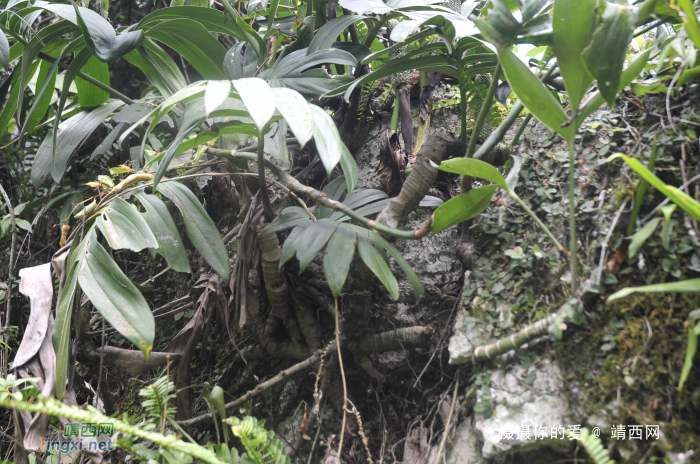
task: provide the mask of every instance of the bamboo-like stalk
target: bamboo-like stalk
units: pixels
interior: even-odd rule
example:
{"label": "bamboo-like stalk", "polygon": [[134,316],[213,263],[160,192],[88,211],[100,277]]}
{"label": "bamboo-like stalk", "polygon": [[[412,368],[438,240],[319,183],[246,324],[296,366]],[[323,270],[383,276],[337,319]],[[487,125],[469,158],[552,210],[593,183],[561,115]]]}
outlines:
{"label": "bamboo-like stalk", "polygon": [[524,120],[518,129],[511,143],[511,146],[516,146],[519,142],[524,130],[527,126],[532,118],[532,113],[528,113]]}
{"label": "bamboo-like stalk", "polygon": [[548,333],[548,327],[560,316],[558,311],[533,324],[524,328],[517,332],[490,344],[477,347],[474,351],[473,356],[474,361],[482,361],[493,358],[516,348],[532,340]]}
{"label": "bamboo-like stalk", "polygon": [[578,287],[578,276],[576,250],[577,252],[576,233],[575,202],[575,180],[574,176],[575,172],[575,140],[573,135],[568,143],[569,147],[569,230],[570,240],[569,247],[570,259],[571,289],[572,295],[575,295]]}
{"label": "bamboo-like stalk", "polygon": [[[465,157],[469,158],[473,155],[477,140],[485,122],[488,113],[492,105],[495,92],[502,72],[500,63],[497,65],[492,77],[492,81],[484,101],[481,107],[474,127],[472,131],[472,135],[466,152]],[[464,106],[464,102],[462,102],[462,106]]]}

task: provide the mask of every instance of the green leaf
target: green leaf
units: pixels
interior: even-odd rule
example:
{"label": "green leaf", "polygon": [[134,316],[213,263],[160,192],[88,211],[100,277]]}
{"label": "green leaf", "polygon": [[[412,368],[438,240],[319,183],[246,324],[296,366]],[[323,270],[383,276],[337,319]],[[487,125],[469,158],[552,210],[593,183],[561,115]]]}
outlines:
{"label": "green leaf", "polygon": [[[564,82],[571,101],[572,108],[577,109],[583,96],[594,79],[589,73],[583,63],[582,54],[585,48],[589,46],[595,25],[595,16],[596,0],[554,0],[552,15],[553,41],[553,47]],[[509,82],[513,83],[509,78]]]}
{"label": "green leaf", "polygon": [[225,80],[222,67],[226,50],[206,28],[198,22],[190,19],[172,19],[155,25],[147,30],[146,36],[158,41],[173,49],[179,53],[201,74],[204,79],[213,80]]}
{"label": "green leaf", "polygon": [[568,140],[574,136],[574,127],[561,127],[568,119],[561,105],[548,89],[509,48],[499,53],[500,61],[508,81],[521,101],[529,111],[552,130],[558,133]]}
{"label": "green leaf", "polygon": [[346,182],[348,192],[352,192],[355,188],[359,179],[359,172],[357,164],[354,158],[345,144],[341,142],[342,147],[340,164],[343,171]]}
{"label": "green leaf", "polygon": [[360,20],[367,19],[367,16],[351,15],[344,15],[335,18],[325,24],[317,31],[306,52],[307,56],[319,50],[330,49],[338,36],[349,26]]}
{"label": "green leaf", "polygon": [[432,226],[432,230],[434,234],[438,233],[454,225],[465,221],[474,217],[486,209],[489,204],[494,192],[498,187],[497,185],[487,185],[456,196],[437,208],[434,214],[434,221]]}
{"label": "green leaf", "polygon": [[[105,91],[86,81],[79,77],[76,77],[75,82],[78,92],[78,99],[80,107],[95,107],[107,102],[109,99],[109,94]],[[91,76],[109,86],[110,82],[110,76],[107,64],[98,60],[94,55],[80,71]]]}
{"label": "green leaf", "polygon": [[[346,191],[347,187],[346,186],[345,178],[342,176],[331,181],[322,189],[322,193],[330,200],[339,201],[342,196]],[[325,207],[323,205],[319,204],[315,212],[315,214],[318,219],[327,218],[333,213],[333,210]]]}
{"label": "green leaf", "polygon": [[[55,58],[59,58],[53,64],[42,60],[37,78],[37,83],[35,99],[25,119],[25,123],[21,130],[18,139],[21,139],[27,131],[31,131],[39,124],[46,114],[54,96],[54,92],[56,79],[58,62],[65,54],[65,52],[57,53],[52,53],[48,51],[48,46],[44,51]],[[61,41],[54,42],[61,48]],[[40,89],[37,84],[43,83]],[[70,45],[63,50],[72,48]]]}
{"label": "green leaf", "polygon": [[152,349],[155,332],[155,321],[147,302],[141,293],[122,271],[109,254],[97,241],[93,235],[88,241],[85,257],[81,261],[78,278],[81,288],[88,297],[93,305],[116,330],[140,349],[147,360]]}
{"label": "green leaf", "polygon": [[369,243],[369,239],[360,235],[358,238],[358,250],[360,257],[365,264],[380,280],[388,290],[393,300],[397,300],[399,296],[399,292],[398,283],[395,277],[391,271],[384,255]]}
{"label": "green leaf", "polygon": [[657,227],[660,222],[661,222],[662,218],[656,218],[651,220],[643,227],[637,232],[633,236],[631,242],[629,246],[628,253],[630,259],[636,257],[639,251],[643,245],[646,240],[650,237]]}
{"label": "green leaf", "polygon": [[32,167],[32,182],[36,185],[41,185],[50,174],[57,183],[61,180],[71,155],[78,149],[102,122],[106,118],[124,103],[120,101],[114,101],[90,111],[83,111],[60,123],[58,127],[58,135],[56,139],[56,148],[54,157],[53,133],[49,132],[38,149]]}
{"label": "green leaf", "polygon": [[329,241],[326,250],[323,260],[324,275],[335,298],[341,292],[347,277],[354,253],[356,241],[356,233],[352,228],[344,224],[340,224]]}
{"label": "green leaf", "polygon": [[488,180],[505,189],[508,188],[505,180],[500,172],[490,164],[476,159],[468,158],[455,158],[443,162],[436,168],[442,171],[465,176],[470,176]]}
{"label": "green leaf", "polygon": [[115,197],[109,205],[103,210],[101,215],[96,220],[97,225],[112,249],[129,249],[137,252],[145,248],[158,248],[158,243],[153,233],[144,219],[133,206],[119,197]]}
{"label": "green leaf", "polygon": [[281,213],[276,216],[268,228],[268,232],[276,232],[288,229],[296,226],[302,223],[306,223],[312,220],[311,218],[305,209],[300,207],[286,207]]}
{"label": "green leaf", "polygon": [[10,56],[10,48],[9,43],[3,31],[0,30],[0,64],[6,71],[10,71],[9,66],[10,60],[9,62]]}
{"label": "green leaf", "polygon": [[516,186],[517,186],[519,173],[522,165],[522,157],[515,155],[511,156],[513,163],[507,176],[505,182],[509,191],[514,191]]}
{"label": "green leaf", "polygon": [[215,225],[195,196],[188,188],[178,182],[171,181],[160,183],[157,190],[168,197],[179,209],[183,217],[187,234],[192,243],[205,260],[223,280],[227,281],[230,276],[230,267],[228,253],[220,234]]}
{"label": "green leaf", "polygon": [[282,253],[280,260],[279,269],[281,269],[284,264],[296,255],[298,242],[303,236],[306,229],[311,225],[311,221],[305,221],[298,224],[292,231],[283,244]]}
{"label": "green leaf", "polygon": [[640,83],[635,83],[637,82],[631,84],[631,89],[634,94],[638,96],[643,96],[648,94],[667,93],[669,89],[663,81],[648,84]]}
{"label": "green leaf", "polygon": [[223,104],[229,96],[231,88],[231,82],[228,80],[209,80],[207,84],[204,96],[204,103],[206,115],[207,116]]}
{"label": "green leaf", "polygon": [[323,218],[314,222],[304,231],[302,236],[298,239],[296,256],[300,264],[300,274],[304,271],[317,255],[326,245],[338,226],[338,222]]}
{"label": "green leaf", "polygon": [[637,20],[637,9],[634,7],[607,2],[602,18],[602,25],[594,32],[590,46],[583,53],[584,64],[590,73],[597,81],[599,92],[612,108],[620,86],[621,76],[629,45],[633,35]]}
{"label": "green leaf", "polygon": [[304,147],[307,142],[313,137],[314,129],[314,122],[310,107],[302,95],[295,91],[290,89],[280,88],[271,89],[274,98],[275,106],[284,118],[297,139],[301,147]]}
{"label": "green leaf", "polygon": [[679,393],[682,392],[683,387],[689,375],[693,363],[693,359],[695,355],[697,348],[697,340],[698,336],[694,331],[692,327],[689,327],[688,332],[688,338],[686,351],[685,358],[680,378],[679,385]]}
{"label": "green leaf", "polygon": [[71,0],[73,10],[72,15],[69,9],[70,5],[50,4],[44,8],[76,24],[80,30],[91,53],[101,61],[106,62],[112,61],[125,55],[138,46],[143,40],[143,31],[130,31],[117,35],[108,21],[95,12],[86,8],[78,7],[75,2]]}
{"label": "green leaf", "polygon": [[700,279],[692,279],[682,281],[659,284],[637,287],[628,287],[621,290],[608,297],[606,300],[606,304],[607,304],[630,295],[636,292],[643,293],[664,293],[668,292],[677,293],[687,293],[700,292]]}
{"label": "green leaf", "polygon": [[607,163],[617,158],[621,158],[639,175],[672,201],[696,219],[700,221],[700,203],[685,193],[672,186],[667,185],[657,177],[642,164],[637,160],[622,154],[616,154],[608,158]]}
{"label": "green leaf", "polygon": [[486,12],[487,15],[485,19],[477,19],[474,21],[485,39],[494,44],[499,52],[510,48],[517,36],[520,25],[513,15],[508,7],[500,1],[496,0],[491,2],[493,7]]}
{"label": "green leaf", "polygon": [[[342,204],[359,213],[362,210],[368,206],[372,206],[376,202],[378,203],[382,200],[388,199],[388,195],[384,192],[376,189],[362,189],[355,192],[344,200]],[[335,211],[331,214],[330,218],[334,220],[347,220],[350,218],[341,211]],[[364,214],[371,214],[365,210]]]}
{"label": "green leaf", "polygon": [[681,17],[688,35],[692,40],[697,50],[700,49],[700,23],[698,20],[692,0],[678,0],[678,3],[682,9],[685,15]]}
{"label": "green leaf", "polygon": [[[648,61],[652,48],[649,48],[635,55],[630,61],[627,67],[623,71],[621,75],[620,84],[618,91],[621,91],[635,79],[637,78],[644,68]],[[577,123],[578,125],[604,103],[604,97],[599,93],[592,101],[583,108],[582,112],[577,118]]]}
{"label": "green leaf", "polygon": [[390,243],[378,234],[367,234],[370,236],[370,240],[377,246],[381,248],[392,256],[401,269],[402,269],[412,286],[416,299],[420,299],[423,295],[425,291],[421,281],[417,274],[413,270],[410,265],[399,251]]}
{"label": "green leaf", "polygon": [[331,117],[321,108],[315,105],[310,105],[314,121],[314,139],[319,157],[329,176],[342,157],[343,144],[336,127]]}
{"label": "green leaf", "polygon": [[191,269],[185,248],[175,223],[164,202],[154,195],[148,195],[142,191],[133,193],[146,210],[142,215],[151,230],[154,234],[159,246],[156,251],[166,258],[169,267],[177,271],[190,273]]}
{"label": "green leaf", "polygon": [[275,110],[275,97],[267,83],[263,80],[259,78],[246,78],[233,81],[232,84],[240,96],[259,132],[262,136],[263,129],[273,115]]}
{"label": "green leaf", "polygon": [[58,299],[55,324],[52,333],[52,341],[56,356],[56,398],[62,400],[65,394],[68,366],[70,359],[70,338],[71,322],[78,279],[78,272],[85,248],[90,240],[96,240],[93,224],[86,233],[86,239],[81,242],[77,240],[73,241],[63,268],[64,279],[64,285]]}

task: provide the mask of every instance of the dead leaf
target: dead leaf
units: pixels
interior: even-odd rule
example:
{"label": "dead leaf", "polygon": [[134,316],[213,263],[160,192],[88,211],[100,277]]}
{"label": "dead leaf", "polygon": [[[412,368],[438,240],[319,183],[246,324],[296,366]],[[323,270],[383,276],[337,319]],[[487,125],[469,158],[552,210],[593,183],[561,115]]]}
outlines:
{"label": "dead leaf", "polygon": [[37,354],[46,336],[51,312],[53,293],[53,284],[51,276],[50,262],[39,266],[21,269],[19,273],[21,280],[19,291],[30,299],[30,315],[22,341],[13,362],[13,368],[21,367]]}

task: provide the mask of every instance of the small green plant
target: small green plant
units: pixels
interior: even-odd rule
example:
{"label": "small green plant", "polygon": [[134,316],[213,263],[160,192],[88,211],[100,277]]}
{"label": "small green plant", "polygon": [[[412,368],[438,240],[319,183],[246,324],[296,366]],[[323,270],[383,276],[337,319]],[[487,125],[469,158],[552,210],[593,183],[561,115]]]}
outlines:
{"label": "small green plant", "polygon": [[286,455],[286,449],[280,440],[276,438],[274,432],[266,430],[261,422],[251,416],[247,416],[242,420],[234,417],[226,420],[225,422],[231,425],[233,434],[240,439],[247,452],[242,458],[244,463],[251,462],[255,464],[291,464],[290,460]]}
{"label": "small green plant", "polygon": [[[583,428],[577,438],[595,464],[615,464],[615,461],[609,459],[607,452],[603,446],[600,439],[591,435],[587,428]],[[570,430],[568,434],[570,438],[574,436]]]}

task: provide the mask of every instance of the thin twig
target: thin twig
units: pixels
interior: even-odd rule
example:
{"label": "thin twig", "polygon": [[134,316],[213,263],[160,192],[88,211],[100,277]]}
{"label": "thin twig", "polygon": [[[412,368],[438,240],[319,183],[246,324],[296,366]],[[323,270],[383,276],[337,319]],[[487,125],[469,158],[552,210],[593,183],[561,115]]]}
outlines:
{"label": "thin twig", "polygon": [[452,401],[451,405],[450,410],[445,428],[438,452],[437,458],[434,462],[438,463],[442,454],[444,450],[445,444],[449,433],[456,402],[458,392],[460,368],[456,374],[455,380],[455,384]]}
{"label": "thin twig", "polygon": [[345,428],[346,424],[347,406],[347,388],[340,345],[339,315],[338,317],[339,310],[337,300],[335,297],[335,328],[336,346],[341,374],[344,395],[343,398],[343,415],[338,450],[338,457],[341,458],[341,455]]}
{"label": "thin twig", "polygon": [[[3,329],[3,335],[0,335],[0,341],[4,341],[4,333],[9,329],[11,306],[11,300],[13,277],[14,253],[16,242],[17,230],[15,213],[9,197],[2,185],[0,183],[0,191],[7,205],[11,223],[11,232],[12,236],[8,269],[6,298],[5,319],[5,327],[3,328],[0,320],[0,329]],[[5,375],[7,371],[8,345],[3,343],[2,375]]]}
{"label": "thin twig", "polygon": [[625,200],[617,211],[609,228],[607,234],[603,243],[602,243],[597,275],[595,284],[598,285],[602,277],[603,267],[607,245],[624,208],[625,208],[627,201]]}

